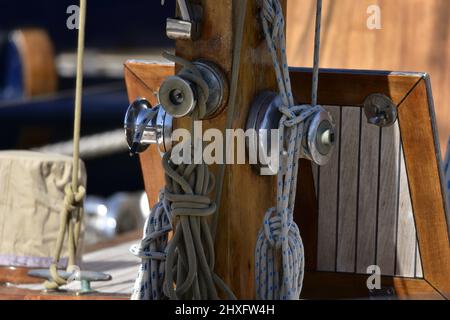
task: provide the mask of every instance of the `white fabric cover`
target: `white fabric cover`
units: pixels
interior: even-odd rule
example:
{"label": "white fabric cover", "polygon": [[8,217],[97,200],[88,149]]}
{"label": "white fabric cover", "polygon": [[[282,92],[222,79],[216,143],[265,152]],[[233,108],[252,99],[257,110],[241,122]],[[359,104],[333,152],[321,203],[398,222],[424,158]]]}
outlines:
{"label": "white fabric cover", "polygon": [[[0,266],[8,266],[38,268],[48,268],[51,262],[60,224],[60,217],[64,204],[64,186],[71,181],[72,165],[72,159],[66,156],[22,151],[2,151],[0,155]],[[86,175],[85,166],[81,162],[80,169],[80,183],[86,187]],[[67,258],[62,258],[60,268],[67,264]],[[67,257],[66,247],[63,249],[62,257]]]}

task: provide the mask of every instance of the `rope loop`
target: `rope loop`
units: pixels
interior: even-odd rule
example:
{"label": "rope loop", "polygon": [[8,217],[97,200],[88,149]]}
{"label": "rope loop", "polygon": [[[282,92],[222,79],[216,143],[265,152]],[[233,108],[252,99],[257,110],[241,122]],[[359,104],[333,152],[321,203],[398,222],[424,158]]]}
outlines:
{"label": "rope loop", "polygon": [[204,79],[198,68],[192,62],[175,55],[173,55],[167,52],[165,52],[161,55],[168,60],[180,65],[184,67],[178,75],[186,80],[190,81],[196,85],[198,98],[197,105],[192,115],[194,120],[200,120],[204,118],[207,114],[207,102],[209,98],[210,92],[209,87],[207,83]]}
{"label": "rope loop", "polygon": [[65,194],[64,200],[65,210],[70,213],[72,213],[81,208],[82,208],[84,199],[86,195],[86,190],[84,186],[79,186],[77,191],[75,192],[72,187],[72,183],[70,183],[65,186],[64,190]]}

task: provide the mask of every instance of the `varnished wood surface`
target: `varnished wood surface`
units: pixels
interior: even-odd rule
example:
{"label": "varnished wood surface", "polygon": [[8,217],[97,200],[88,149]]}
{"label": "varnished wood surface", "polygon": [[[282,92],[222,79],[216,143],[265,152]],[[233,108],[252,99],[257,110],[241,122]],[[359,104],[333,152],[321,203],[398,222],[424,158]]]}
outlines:
{"label": "varnished wood surface", "polygon": [[433,123],[434,119],[430,105],[431,94],[428,90],[426,77],[420,82],[399,107],[399,120],[402,137],[410,188],[415,221],[418,235],[420,253],[422,258],[422,266],[425,279],[444,295],[450,298],[450,246],[445,207],[445,192],[439,176],[441,165],[437,148],[435,142],[436,131]]}
{"label": "varnished wood surface", "polygon": [[14,284],[33,283],[37,283],[42,282],[38,279],[34,278],[28,276],[28,272],[31,270],[27,268],[13,267],[0,267],[0,286],[4,284]]}
{"label": "varnished wood surface", "polygon": [[58,80],[55,63],[54,49],[51,41],[47,33],[41,29],[29,28],[25,28],[14,31],[11,38],[17,48],[22,64],[22,75],[25,97],[32,97],[42,95],[55,93],[58,86]]}
{"label": "varnished wood surface", "polygon": [[[360,275],[341,273],[315,272],[307,272],[305,275],[305,280],[302,295],[302,299],[323,300],[340,300],[357,299],[366,300],[371,298],[367,286],[368,275]],[[395,292],[395,296],[386,298],[404,300],[442,300],[445,298],[435,290],[426,280],[418,279],[408,279],[396,277],[381,277],[381,282],[382,288],[393,288]]]}
{"label": "varnished wood surface", "polygon": [[[450,14],[450,1],[446,0],[324,0],[321,54],[321,66],[325,68],[414,71],[428,72],[431,76],[435,99],[441,146],[444,150],[450,134],[450,92],[448,88],[450,84],[450,25],[448,21]],[[288,22],[288,48],[289,64],[293,66],[312,66],[315,7],[315,0],[293,0],[288,2],[287,18]],[[381,10],[381,30],[368,30],[367,25],[367,10],[370,5],[378,5]]]}
{"label": "varnished wood surface", "polygon": [[35,290],[21,289],[17,288],[5,287],[0,286],[0,300],[65,300],[129,300],[129,296],[106,294],[102,295],[96,294],[86,295],[82,295],[78,296],[73,294],[53,293],[44,293],[40,291]]}
{"label": "varnished wood surface", "polygon": [[[275,205],[275,183],[273,177],[261,177],[248,165],[234,165],[227,166],[224,182],[216,246],[216,269],[218,273],[230,286],[239,299],[251,299],[255,297],[254,282],[254,250],[257,236],[266,210]],[[237,94],[237,102],[232,128],[245,128],[249,108],[253,99],[263,90],[276,89],[275,77],[272,64],[257,15],[257,5],[255,1],[248,1],[247,13],[241,55],[240,76]],[[183,41],[177,41],[177,54],[187,59],[205,58],[217,63],[231,80],[231,71],[234,29],[233,28],[233,17],[237,17],[237,11],[241,2],[237,0],[210,1],[201,0],[205,13],[202,38],[194,43]],[[204,130],[214,127],[224,131],[227,109],[222,114],[203,123]],[[186,118],[176,122],[175,128],[191,128],[191,120]],[[211,170],[217,174],[217,167],[213,166]]]}
{"label": "varnished wood surface", "polygon": [[[155,63],[135,60],[131,60],[126,62],[124,69],[126,86],[130,103],[140,97],[145,98],[155,107],[158,103],[157,93],[161,84],[166,77],[175,74],[174,66],[171,64],[164,65]],[[151,145],[148,150],[140,155],[141,165],[145,187],[151,208],[158,200],[158,196],[165,183],[164,178],[164,174],[161,161],[161,156],[157,145]],[[140,177],[135,178],[140,180]]]}
{"label": "varnished wood surface", "polygon": [[81,287],[77,281],[61,288],[67,292],[55,292],[43,293],[44,288],[42,279],[36,283],[36,281],[8,286],[0,286],[0,300],[5,299],[22,299],[47,300],[125,300],[130,298],[141,260],[131,254],[129,250],[132,245],[138,243],[140,239],[140,232],[133,234],[131,233],[118,238],[108,243],[104,243],[94,251],[86,253],[81,264],[81,269],[86,270],[106,273],[112,275],[112,280],[107,282],[92,282],[92,288],[98,292],[84,296],[78,296],[74,293]]}

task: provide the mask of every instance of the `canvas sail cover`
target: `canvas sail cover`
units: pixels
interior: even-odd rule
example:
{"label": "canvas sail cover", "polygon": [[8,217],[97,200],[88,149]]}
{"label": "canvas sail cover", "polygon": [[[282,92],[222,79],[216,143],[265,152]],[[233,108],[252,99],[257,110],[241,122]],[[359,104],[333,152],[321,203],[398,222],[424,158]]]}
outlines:
{"label": "canvas sail cover", "polygon": [[[24,151],[5,151],[0,153],[0,266],[7,266],[37,268],[46,268],[50,266],[60,225],[60,217],[64,204],[64,186],[71,182],[72,164],[72,158],[67,156],[46,154]],[[80,169],[80,184],[86,187],[86,175],[85,166],[81,162]],[[64,267],[67,262],[67,251],[64,246],[60,267]]]}

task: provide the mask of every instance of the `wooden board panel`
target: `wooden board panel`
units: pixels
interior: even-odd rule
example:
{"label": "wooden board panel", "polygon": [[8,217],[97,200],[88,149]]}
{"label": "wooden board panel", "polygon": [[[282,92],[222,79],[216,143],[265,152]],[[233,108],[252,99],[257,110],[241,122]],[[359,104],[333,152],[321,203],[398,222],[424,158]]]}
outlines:
{"label": "wooden board panel", "polygon": [[417,240],[416,245],[416,275],[415,273],[416,278],[422,278],[424,277],[423,272],[422,262],[420,254],[419,244]]}
{"label": "wooden board panel", "polygon": [[[444,148],[450,134],[450,107],[450,93],[448,89],[450,85],[450,26],[448,19],[450,12],[450,2],[446,0],[334,0],[324,0],[321,54],[321,66],[328,68],[341,68],[382,70],[425,71],[431,74],[436,102],[436,108],[441,145]],[[315,0],[294,0],[288,2],[288,36],[287,34],[289,63],[294,66],[307,66],[312,64],[315,6]],[[370,16],[366,11],[372,4],[381,8],[381,30],[372,30],[367,27],[367,21]]]}
{"label": "wooden board panel", "polygon": [[338,272],[355,272],[356,233],[357,219],[358,185],[360,126],[361,108],[341,107],[341,122],[339,156],[339,176],[338,199],[338,227],[337,250],[337,266],[336,268]]}
{"label": "wooden board panel", "polygon": [[[174,74],[175,68],[173,64],[159,64],[149,61],[141,61],[131,60],[126,62],[124,67],[125,79],[128,95],[130,103],[140,97],[146,98],[154,107],[158,104],[157,93],[160,85],[166,77]],[[158,201],[158,196],[165,183],[160,153],[157,146],[151,145],[148,150],[140,155],[141,164],[145,188],[149,201],[150,208]]]}
{"label": "wooden board panel", "polygon": [[368,267],[376,263],[376,248],[377,230],[377,205],[375,200],[378,196],[379,157],[380,145],[380,131],[381,129],[368,123],[364,117],[361,121],[360,165],[359,172],[358,228],[357,237],[356,268],[357,273],[366,273]]}
{"label": "wooden board panel", "polygon": [[400,137],[398,124],[387,128],[383,128],[381,132],[380,143],[379,189],[378,200],[377,227],[377,241],[376,246],[377,260],[377,264],[381,269],[383,275],[393,275],[395,272],[395,260],[396,232],[398,209],[399,174],[400,170]]}
{"label": "wooden board panel", "polygon": [[[139,269],[140,259],[132,255],[129,250],[132,245],[138,242],[137,241],[128,242],[85,254],[81,266],[82,270],[86,270],[106,273],[112,275],[112,281],[92,283],[92,288],[101,294],[105,295],[112,294],[121,295],[122,297],[131,295],[135,280]],[[37,291],[42,291],[44,288],[42,282],[38,284],[27,284],[14,286],[14,288]],[[76,292],[80,287],[79,282],[75,282],[61,288]]]}
{"label": "wooden board panel", "polygon": [[[338,178],[339,162],[339,152],[335,151],[328,164],[319,168],[319,172],[318,177],[319,181],[318,186],[319,218],[319,223],[318,232],[319,236],[318,241],[318,270],[323,271],[336,271],[336,250],[337,228],[337,209],[338,197],[337,190],[339,182]],[[340,107],[334,106],[325,106],[332,116],[336,125],[336,150],[339,150],[340,144],[339,135],[340,137],[341,120]]]}
{"label": "wooden board panel", "polygon": [[417,247],[417,237],[414,220],[413,211],[411,200],[404,156],[402,147],[400,155],[400,174],[399,197],[398,219],[397,234],[396,261],[395,274],[398,275],[408,277],[415,277],[417,265],[416,260],[419,257],[416,255]]}
{"label": "wooden board panel", "polygon": [[[339,273],[315,272],[307,272],[305,276],[305,280],[302,294],[302,298],[307,299],[317,299],[321,300],[328,299],[369,299],[369,293],[367,287],[367,275],[360,275]],[[427,281],[420,279],[410,279],[402,278],[382,277],[381,284],[383,288],[393,288],[395,292],[395,296],[390,299],[410,300],[412,299],[423,300],[444,300],[443,296],[438,293]]]}
{"label": "wooden board panel", "polygon": [[384,275],[414,278],[421,278],[420,253],[416,252],[417,236],[415,227],[407,174],[400,142],[400,135],[398,123],[391,127],[381,129],[368,123],[360,107],[327,107],[338,124],[338,141],[335,157],[328,165],[319,168],[315,176],[319,203],[318,250],[318,270],[365,274],[369,266],[378,265]]}
{"label": "wooden board panel", "polygon": [[399,107],[399,118],[408,175],[409,179],[411,196],[418,238],[424,276],[427,281],[444,295],[450,297],[450,252],[448,227],[446,217],[446,206],[444,186],[441,174],[442,170],[439,148],[435,143],[437,134],[435,123],[431,93],[429,89],[429,82],[427,77],[420,82]]}

